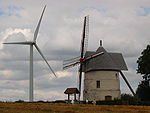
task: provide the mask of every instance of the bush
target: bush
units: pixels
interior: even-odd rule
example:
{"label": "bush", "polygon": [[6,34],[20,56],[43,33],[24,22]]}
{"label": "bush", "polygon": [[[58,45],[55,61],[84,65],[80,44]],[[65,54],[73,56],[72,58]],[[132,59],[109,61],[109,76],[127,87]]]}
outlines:
{"label": "bush", "polygon": [[139,105],[150,106],[150,102],[146,101],[139,101]]}
{"label": "bush", "polygon": [[142,82],[141,80],[141,82],[138,86],[136,93],[138,97],[141,101],[150,101],[150,89],[149,82],[150,80],[145,81],[144,79]]}
{"label": "bush", "polygon": [[41,103],[45,103],[45,101],[41,100],[37,101],[37,102]]}
{"label": "bush", "polygon": [[[96,104],[99,105],[138,105],[139,103],[138,104],[138,99],[130,94],[121,94],[121,99],[117,99],[117,98],[113,100],[108,101],[102,100],[104,101],[96,101]],[[92,101],[89,101],[88,104],[92,104]],[[85,101],[82,101],[83,104],[85,104]]]}
{"label": "bush", "polygon": [[96,104],[99,105],[121,105],[122,104],[121,100],[117,99],[113,99],[115,100],[105,101],[96,101]]}
{"label": "bush", "polygon": [[19,101],[14,101],[18,103],[23,103],[25,101],[23,100],[17,100]]}
{"label": "bush", "polygon": [[[129,105],[137,105],[138,104],[138,100],[137,97],[133,96],[130,94],[121,94],[121,101],[124,102],[128,102]],[[121,103],[124,104],[126,103]]]}
{"label": "bush", "polygon": [[52,103],[66,103],[66,101],[62,100],[57,100]]}

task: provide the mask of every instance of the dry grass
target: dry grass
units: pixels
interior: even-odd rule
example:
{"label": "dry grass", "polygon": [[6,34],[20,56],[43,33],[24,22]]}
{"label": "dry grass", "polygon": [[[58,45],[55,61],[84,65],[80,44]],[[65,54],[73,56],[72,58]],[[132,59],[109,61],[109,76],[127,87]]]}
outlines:
{"label": "dry grass", "polygon": [[95,106],[91,105],[87,105],[79,104],[81,105],[73,104],[75,105],[67,104],[59,104],[41,103],[0,103],[0,113],[150,113],[150,106],[126,106],[118,105],[120,106],[113,105],[115,106],[101,105],[97,105]]}

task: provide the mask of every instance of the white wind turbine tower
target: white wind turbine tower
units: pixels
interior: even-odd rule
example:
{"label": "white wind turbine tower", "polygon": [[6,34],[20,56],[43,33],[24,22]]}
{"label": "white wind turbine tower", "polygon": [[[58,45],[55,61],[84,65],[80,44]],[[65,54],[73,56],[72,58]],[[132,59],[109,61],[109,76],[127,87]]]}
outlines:
{"label": "white wind turbine tower", "polygon": [[56,74],[55,73],[49,64],[39,48],[36,43],[36,41],[39,29],[43,15],[46,7],[46,4],[45,6],[42,13],[39,21],[35,31],[34,33],[34,37],[33,41],[19,42],[13,42],[3,43],[6,44],[14,44],[25,45],[29,45],[30,47],[30,72],[29,87],[30,87],[29,90],[29,101],[32,102],[33,102],[33,46],[35,46],[35,47],[44,60],[48,66],[49,68],[55,76],[56,78]]}

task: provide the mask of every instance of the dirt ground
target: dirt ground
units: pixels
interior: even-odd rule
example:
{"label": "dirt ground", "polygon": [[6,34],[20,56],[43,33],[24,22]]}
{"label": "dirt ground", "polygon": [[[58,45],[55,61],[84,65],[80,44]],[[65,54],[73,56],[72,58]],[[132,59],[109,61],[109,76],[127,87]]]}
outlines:
{"label": "dirt ground", "polygon": [[76,104],[60,104],[42,103],[5,103],[1,102],[0,105],[0,113],[150,113],[150,106],[134,106],[116,105],[94,105]]}

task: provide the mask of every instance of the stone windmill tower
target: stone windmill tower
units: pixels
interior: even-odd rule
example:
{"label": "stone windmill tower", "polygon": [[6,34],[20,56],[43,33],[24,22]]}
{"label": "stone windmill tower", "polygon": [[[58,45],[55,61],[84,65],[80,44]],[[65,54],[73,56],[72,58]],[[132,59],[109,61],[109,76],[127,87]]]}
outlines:
{"label": "stone windmill tower", "polygon": [[122,70],[127,70],[127,66],[126,66],[125,62],[121,53],[111,53],[106,51],[102,46],[102,42],[100,40],[100,46],[96,51],[96,52],[91,51],[87,51],[85,55],[85,57],[98,52],[103,52],[103,54],[91,59],[84,63],[83,72],[85,73],[84,76],[84,87],[83,96],[83,100],[87,100],[91,101],[95,99],[96,100],[112,100],[115,98],[120,98],[121,93],[120,90],[120,85],[119,74],[121,71]]}

